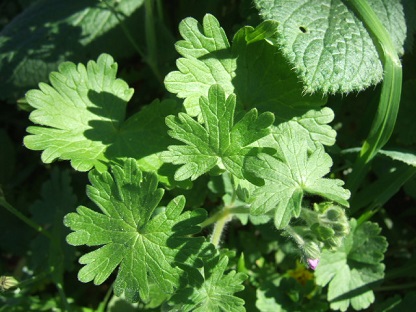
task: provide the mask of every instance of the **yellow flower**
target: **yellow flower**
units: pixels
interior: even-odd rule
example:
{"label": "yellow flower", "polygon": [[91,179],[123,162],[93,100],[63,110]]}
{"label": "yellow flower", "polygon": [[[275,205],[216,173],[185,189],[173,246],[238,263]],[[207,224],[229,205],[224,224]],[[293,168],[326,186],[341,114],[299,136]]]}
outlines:
{"label": "yellow flower", "polygon": [[288,276],[292,277],[297,280],[300,284],[304,286],[309,280],[313,280],[314,278],[314,274],[307,269],[303,264],[298,261],[297,260],[296,267],[296,268],[292,270],[288,270],[287,272]]}

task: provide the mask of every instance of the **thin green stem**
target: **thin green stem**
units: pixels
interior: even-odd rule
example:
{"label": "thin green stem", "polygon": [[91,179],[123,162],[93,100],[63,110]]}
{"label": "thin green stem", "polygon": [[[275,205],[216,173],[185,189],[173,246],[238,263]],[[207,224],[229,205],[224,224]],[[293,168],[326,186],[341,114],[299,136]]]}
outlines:
{"label": "thin green stem", "polygon": [[363,223],[371,219],[380,209],[380,207],[379,207],[376,209],[368,210],[361,214],[357,221],[357,227],[361,225]]}
{"label": "thin green stem", "polygon": [[388,141],[393,131],[397,116],[400,102],[402,79],[402,68],[401,63],[389,34],[379,19],[366,0],[349,0],[349,2],[360,16],[373,38],[374,43],[378,49],[380,58],[383,62],[384,72],[384,78],[382,84],[381,94],[378,108],[372,124],[370,132],[362,147],[361,152],[357,159],[352,172],[347,182],[347,186],[353,195],[355,193],[369,169],[369,164],[372,159],[378,152]]}
{"label": "thin green stem", "polygon": [[211,237],[210,242],[216,247],[218,247],[220,242],[221,237],[226,224],[231,220],[232,216],[228,213],[229,214],[224,214],[224,217],[220,219],[215,223],[213,231]]}
{"label": "thin green stem", "polygon": [[302,236],[297,233],[289,224],[288,226],[283,229],[295,240],[295,241],[298,245],[302,246],[306,243],[305,242]]}
{"label": "thin green stem", "polygon": [[219,220],[220,220],[227,217],[228,215],[233,214],[248,214],[249,212],[249,207],[247,206],[238,206],[240,207],[224,208],[212,216],[204,221],[204,222],[199,225],[203,228],[204,228],[213,224]]}
{"label": "thin green stem", "polygon": [[163,1],[161,0],[156,0],[156,5],[157,15],[160,20],[164,20],[163,7]]}
{"label": "thin green stem", "polygon": [[64,291],[62,283],[55,283],[62,302],[62,305],[63,311],[71,311],[71,309]]}
{"label": "thin green stem", "polygon": [[52,240],[52,238],[49,232],[45,231],[40,225],[36,223],[32,220],[28,218],[15,208],[7,202],[3,196],[0,196],[0,205],[7,209],[10,212],[18,218],[36,231],[42,234],[48,238],[48,239]]}
{"label": "thin green stem", "polygon": [[106,311],[106,308],[111,296],[111,295],[113,291],[114,282],[109,288],[106,293],[105,297],[104,298],[100,303],[96,311],[97,312],[102,312]]}
{"label": "thin green stem", "polygon": [[[129,30],[125,25],[124,20],[119,17],[120,13],[115,10],[106,0],[102,0],[107,7],[114,15],[117,19],[124,33],[128,40],[136,51],[140,56],[149,66],[158,80],[162,83],[163,79],[157,66],[157,62],[153,59],[158,55],[149,53],[156,48],[154,45],[148,47],[148,56],[144,53],[140,47],[136,42],[131,34]],[[153,39],[155,38],[154,31],[154,21],[148,23],[148,20],[154,19],[147,16],[153,13],[151,9],[149,13],[146,6],[146,23],[145,21],[146,29],[146,41],[149,46],[149,39],[148,36],[152,34],[152,31],[147,29],[150,27],[153,29]],[[149,1],[151,0],[146,0],[145,5]]]}
{"label": "thin green stem", "polygon": [[248,204],[244,206],[232,207],[225,207],[202,223],[201,222],[201,227],[203,228],[215,223],[213,231],[211,237],[210,241],[214,246],[218,247],[220,242],[225,225],[232,219],[233,214],[249,214],[249,209]]}
{"label": "thin green stem", "polygon": [[125,25],[123,20],[119,17],[119,12],[116,11],[106,0],[102,0],[103,2],[106,6],[114,15],[118,21],[125,35],[134,48],[143,59],[145,59],[145,55],[136,42],[133,38],[129,31]]}
{"label": "thin green stem", "polygon": [[147,62],[154,72],[159,81],[163,81],[162,80],[158,65],[158,53],[155,26],[155,21],[153,9],[153,0],[145,0],[145,12],[146,10],[145,19],[145,31],[146,35],[147,55]]}
{"label": "thin green stem", "polygon": [[42,272],[37,275],[27,279],[19,282],[13,287],[11,289],[19,288],[22,289],[28,286],[29,285],[34,283],[47,277],[52,271],[52,269],[49,269],[49,270]]}
{"label": "thin green stem", "polygon": [[311,224],[319,222],[318,217],[316,213],[310,209],[301,207],[301,213],[300,217],[308,223],[306,224]]}

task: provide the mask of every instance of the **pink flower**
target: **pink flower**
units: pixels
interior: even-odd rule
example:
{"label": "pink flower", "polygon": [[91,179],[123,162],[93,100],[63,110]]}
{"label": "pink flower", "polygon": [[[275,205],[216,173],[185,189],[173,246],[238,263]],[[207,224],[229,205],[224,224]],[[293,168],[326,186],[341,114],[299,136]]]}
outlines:
{"label": "pink flower", "polygon": [[310,268],[310,269],[315,270],[319,263],[319,259],[307,259],[308,264]]}

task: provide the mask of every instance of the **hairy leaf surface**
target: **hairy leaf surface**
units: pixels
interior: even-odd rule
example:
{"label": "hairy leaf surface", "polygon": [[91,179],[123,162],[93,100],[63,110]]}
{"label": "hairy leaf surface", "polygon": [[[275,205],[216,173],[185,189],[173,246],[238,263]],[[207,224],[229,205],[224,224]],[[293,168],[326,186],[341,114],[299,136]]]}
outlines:
{"label": "hairy leaf surface", "polygon": [[199,277],[200,286],[194,287],[187,287],[180,290],[170,299],[171,307],[170,311],[191,312],[189,311],[200,312],[204,312],[208,311],[217,312],[240,312],[245,311],[244,304],[244,300],[233,295],[236,292],[242,291],[244,287],[242,283],[248,276],[243,273],[237,273],[234,271],[224,274],[227,268],[228,260],[228,256],[222,256],[204,266],[204,270]]}
{"label": "hairy leaf surface", "polygon": [[199,114],[199,96],[208,96],[208,90],[212,84],[221,84],[227,95],[231,94],[234,88],[230,81],[234,75],[236,60],[232,55],[229,42],[224,31],[220,26],[218,21],[214,16],[207,14],[204,18],[202,27],[195,18],[187,18],[182,21],[179,26],[179,31],[184,40],[178,41],[175,46],[177,50],[184,58],[178,59],[176,64],[179,70],[169,73],[165,79],[165,85],[167,90],[178,95],[178,97],[185,99],[184,105],[191,116],[195,116]]}
{"label": "hairy leaf surface", "polygon": [[185,113],[180,113],[178,117],[172,116],[167,117],[166,122],[170,129],[169,135],[187,145],[169,145],[169,151],[162,153],[162,159],[167,162],[183,165],[175,173],[175,180],[184,180],[189,178],[193,180],[217,166],[221,169],[225,169],[238,177],[242,177],[242,167],[244,158],[252,149],[249,145],[270,133],[270,126],[274,120],[273,114],[265,113],[258,115],[256,109],[252,109],[241,118],[238,122],[234,123],[234,115],[236,102],[233,94],[226,98],[224,90],[218,85],[213,85],[209,91],[208,98],[201,96],[200,103],[204,124],[202,125]]}
{"label": "hairy leaf surface", "polygon": [[101,174],[92,170],[89,175],[92,185],[88,186],[87,193],[90,199],[100,208],[101,212],[97,212],[84,206],[77,207],[77,212],[66,215],[64,222],[74,232],[67,235],[67,241],[72,245],[103,246],[82,256],[79,261],[84,264],[77,277],[83,282],[93,281],[97,285],[103,283],[117,267],[119,267],[113,290],[117,296],[124,294],[127,299],[132,302],[149,300],[149,285],[156,284],[162,293],[171,294],[184,276],[184,271],[174,264],[179,263],[195,265],[195,260],[200,250],[204,245],[204,237],[194,238],[188,236],[196,233],[200,230],[197,225],[205,219],[206,215],[205,210],[199,209],[182,213],[186,199],[182,196],[177,197],[170,201],[166,208],[158,207],[160,201],[163,195],[163,190],[157,188],[157,180],[154,174],[142,173],[133,159],[129,159],[121,166],[112,166],[112,173],[106,172]]}
{"label": "hairy leaf surface", "polygon": [[322,178],[329,172],[332,162],[330,156],[326,154],[322,145],[317,145],[315,149],[311,151],[308,150],[307,142],[300,134],[290,127],[286,127],[276,142],[277,149],[277,158],[266,154],[261,154],[256,157],[248,157],[245,165],[245,169],[258,178],[264,179],[264,185],[256,189],[253,193],[251,199],[251,214],[256,215],[261,215],[273,211],[275,224],[277,228],[284,228],[289,222],[292,217],[298,217],[300,213],[302,200],[305,194],[318,195],[348,207],[348,199],[351,193],[342,187],[343,181],[336,179]]}
{"label": "hairy leaf surface", "polygon": [[28,148],[35,150],[43,150],[42,161],[49,164],[56,159],[70,160],[72,165],[76,170],[83,171],[89,170],[93,167],[103,171],[109,162],[132,157],[140,160],[141,167],[146,170],[157,170],[163,163],[158,157],[158,153],[166,149],[168,144],[173,141],[166,135],[167,128],[164,122],[164,117],[177,111],[176,104],[172,101],[154,102],[126,120],[125,116],[126,106],[134,92],[124,81],[116,78],[117,65],[109,55],[103,54],[98,58],[97,62],[91,61],[85,66],[81,64],[77,65],[67,62],[60,65],[59,72],[55,72],[50,75],[51,85],[40,83],[40,90],[32,90],[27,93],[27,99],[30,105],[36,109],[30,115],[30,120],[40,126],[32,126],[27,129],[29,133],[23,141]]}
{"label": "hairy leaf surface", "polygon": [[[274,44],[281,47],[283,53],[305,84],[305,90],[309,92],[320,91],[333,93],[338,92],[350,92],[354,90],[360,90],[377,83],[382,79],[383,69],[375,46],[370,35],[361,21],[347,5],[346,1],[336,0],[316,0],[312,1],[304,0],[287,1],[283,0],[256,0],[255,2],[263,19],[271,19],[279,23],[278,30],[278,37]],[[391,35],[398,53],[403,54],[403,46],[406,35],[406,27],[402,5],[399,0],[371,0],[369,3]]]}
{"label": "hairy leaf surface", "polygon": [[220,84],[224,90],[226,95],[236,94],[236,102],[239,109],[249,109],[254,107],[262,111],[272,111],[276,116],[276,124],[292,120],[296,122],[308,132],[313,133],[325,133],[325,137],[315,136],[314,139],[322,139],[321,144],[332,145],[335,141],[335,132],[331,131],[327,125],[333,118],[332,109],[320,107],[326,103],[326,98],[320,94],[312,95],[304,94],[303,87],[295,73],[284,58],[279,48],[272,45],[268,39],[275,36],[277,23],[270,21],[265,21],[255,28],[248,26],[241,28],[234,36],[232,46],[229,42],[218,22],[212,15],[207,14],[204,18],[202,28],[194,18],[187,18],[180,24],[180,31],[184,39],[177,43],[177,50],[184,57],[177,60],[178,71],[171,72],[165,79],[165,85],[167,90],[184,99],[184,105],[188,114],[192,116],[198,116],[201,112],[199,105],[199,97],[208,95],[209,88],[215,84]]}
{"label": "hairy leaf surface", "polygon": [[361,224],[357,224],[356,220],[351,219],[351,232],[345,239],[343,247],[336,252],[324,251],[321,257],[320,262],[315,272],[317,285],[324,286],[329,284],[327,297],[331,304],[331,308],[337,310],[346,311],[350,305],[356,310],[366,309],[375,299],[372,289],[375,283],[381,280],[384,276],[384,264],[381,263],[384,257],[384,253],[387,248],[387,242],[385,238],[379,235],[381,229],[376,223],[368,222]]}

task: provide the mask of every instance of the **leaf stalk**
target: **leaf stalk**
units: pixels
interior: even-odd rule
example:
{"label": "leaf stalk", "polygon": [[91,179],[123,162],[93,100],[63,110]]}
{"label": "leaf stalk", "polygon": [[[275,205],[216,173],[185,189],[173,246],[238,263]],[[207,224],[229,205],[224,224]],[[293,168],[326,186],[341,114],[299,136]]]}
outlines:
{"label": "leaf stalk", "polygon": [[215,247],[219,246],[223,231],[227,223],[231,220],[233,215],[238,213],[239,214],[249,214],[249,208],[247,204],[247,206],[229,207],[226,206],[218,212],[212,216],[201,223],[201,227],[204,228],[210,225],[215,223],[213,231],[211,237],[210,241]]}
{"label": "leaf stalk", "polygon": [[48,238],[48,239],[52,240],[52,237],[49,232],[45,231],[41,226],[32,220],[28,218],[15,208],[7,202],[3,196],[0,196],[0,205],[7,209],[7,210],[36,231],[42,234]]}
{"label": "leaf stalk", "polygon": [[158,80],[159,82],[163,82],[163,78],[160,73],[157,62],[156,42],[155,38],[156,38],[154,27],[154,22],[152,5],[151,1],[147,0],[145,2],[145,7],[146,11],[145,18],[145,24],[146,42],[148,50],[147,55],[140,47],[136,42],[129,30],[126,26],[124,22],[119,16],[120,13],[115,10],[106,0],[102,0],[109,10],[112,12],[119,22],[120,26],[128,40],[133,47],[140,56],[149,66]]}
{"label": "leaf stalk", "polygon": [[249,207],[247,206],[237,206],[239,207],[224,208],[200,224],[201,227],[204,228],[209,226],[220,220],[229,216],[229,215],[240,214],[248,214],[249,212]]}

